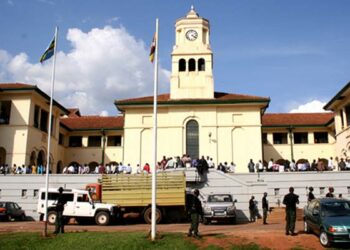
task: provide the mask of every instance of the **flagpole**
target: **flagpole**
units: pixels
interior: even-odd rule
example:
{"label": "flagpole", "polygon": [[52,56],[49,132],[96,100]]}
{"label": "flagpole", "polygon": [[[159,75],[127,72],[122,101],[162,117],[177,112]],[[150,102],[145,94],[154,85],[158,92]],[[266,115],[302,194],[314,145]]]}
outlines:
{"label": "flagpole", "polygon": [[45,191],[45,214],[44,218],[45,222],[44,232],[44,236],[47,236],[48,213],[48,191],[49,181],[50,161],[50,157],[51,141],[51,137],[52,117],[53,98],[54,88],[55,75],[56,57],[57,40],[58,34],[58,28],[56,25],[55,31],[55,35],[54,39],[55,43],[54,50],[54,54],[52,72],[51,84],[50,97],[49,119],[47,149],[46,170]]}
{"label": "flagpole", "polygon": [[152,175],[152,206],[151,233],[151,237],[152,241],[154,241],[156,237],[156,199],[157,169],[157,105],[158,83],[158,39],[159,41],[158,32],[158,17],[156,20],[156,27],[155,44],[156,42],[155,48],[155,52],[154,75],[154,94],[153,115],[153,119],[154,121],[153,126],[154,142],[153,140],[154,157],[154,161]]}

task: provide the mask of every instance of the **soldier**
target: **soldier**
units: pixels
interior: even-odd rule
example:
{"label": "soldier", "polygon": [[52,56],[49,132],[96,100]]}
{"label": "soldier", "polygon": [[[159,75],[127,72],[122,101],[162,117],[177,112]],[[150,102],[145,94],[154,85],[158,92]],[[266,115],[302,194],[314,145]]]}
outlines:
{"label": "soldier", "polygon": [[292,236],[296,235],[294,231],[295,230],[296,212],[296,204],[299,204],[299,196],[294,194],[294,189],[295,188],[291,187],[289,189],[289,194],[285,195],[283,200],[283,204],[286,205],[286,235],[287,235],[291,234]]}
{"label": "soldier", "polygon": [[54,234],[63,233],[64,233],[64,215],[63,217],[64,206],[66,203],[62,193],[63,193],[63,188],[61,187],[58,189],[59,193],[58,197],[56,201],[56,216],[55,229]]}
{"label": "soldier", "polygon": [[249,201],[249,206],[250,218],[250,222],[255,222],[256,220],[257,213],[255,212],[257,211],[256,204],[255,199],[254,201],[255,197],[253,196],[251,196],[251,199]]}
{"label": "soldier", "polygon": [[194,190],[194,195],[188,204],[187,211],[191,219],[191,225],[188,233],[188,237],[191,237],[193,232],[195,238],[200,238],[199,234],[198,233],[199,220],[202,215],[203,217],[203,214],[201,202],[198,197],[199,195],[199,190],[197,189]]}
{"label": "soldier", "polygon": [[263,195],[262,201],[263,217],[263,224],[267,224],[266,219],[267,221],[267,214],[269,209],[268,200],[266,198],[267,196],[267,192],[264,192],[264,197]]}

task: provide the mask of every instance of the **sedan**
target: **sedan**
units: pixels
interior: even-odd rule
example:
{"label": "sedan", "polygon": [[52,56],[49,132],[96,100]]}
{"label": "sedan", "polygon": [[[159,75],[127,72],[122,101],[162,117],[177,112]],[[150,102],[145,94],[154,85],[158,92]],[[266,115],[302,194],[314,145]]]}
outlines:
{"label": "sedan", "polygon": [[350,201],[344,199],[328,198],[313,199],[304,209],[304,228],[306,233],[312,232],[316,233],[319,237],[320,242],[322,246],[327,247],[333,243],[350,243]]}
{"label": "sedan", "polygon": [[11,202],[6,202],[0,201],[0,218],[2,218],[11,221],[14,219],[21,220],[25,220],[26,218],[25,212],[21,208],[17,203]]}

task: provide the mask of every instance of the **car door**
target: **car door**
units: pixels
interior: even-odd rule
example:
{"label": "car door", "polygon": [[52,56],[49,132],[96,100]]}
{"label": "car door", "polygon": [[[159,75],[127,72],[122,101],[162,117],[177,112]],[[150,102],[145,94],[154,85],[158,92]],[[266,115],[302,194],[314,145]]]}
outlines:
{"label": "car door", "polygon": [[311,226],[313,231],[317,233],[319,233],[320,215],[320,204],[318,200],[315,200],[313,206],[311,210],[310,223],[311,221],[310,226]]}
{"label": "car door", "polygon": [[89,217],[93,216],[93,205],[89,198],[90,197],[86,194],[77,194],[76,197],[75,214],[81,216],[85,217]]}
{"label": "car door", "polygon": [[63,215],[66,216],[74,216],[74,205],[75,207],[74,198],[74,193],[63,193],[64,199],[66,203],[64,207]]}

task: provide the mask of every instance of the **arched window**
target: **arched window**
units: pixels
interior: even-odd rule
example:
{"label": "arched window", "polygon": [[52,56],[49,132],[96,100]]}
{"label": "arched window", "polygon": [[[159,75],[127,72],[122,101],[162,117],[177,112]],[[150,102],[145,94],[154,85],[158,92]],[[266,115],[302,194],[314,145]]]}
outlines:
{"label": "arched window", "polygon": [[202,58],[201,57],[198,61],[198,71],[205,71],[205,60]]}
{"label": "arched window", "polygon": [[181,72],[186,71],[186,60],[184,59],[180,59],[179,62],[179,71]]}
{"label": "arched window", "polygon": [[189,61],[189,66],[188,67],[189,71],[195,71],[196,69],[196,63],[195,59],[191,58]]}
{"label": "arched window", "polygon": [[187,122],[186,127],[186,151],[189,156],[193,159],[198,159],[199,157],[199,127],[198,122],[194,120],[191,120]]}

